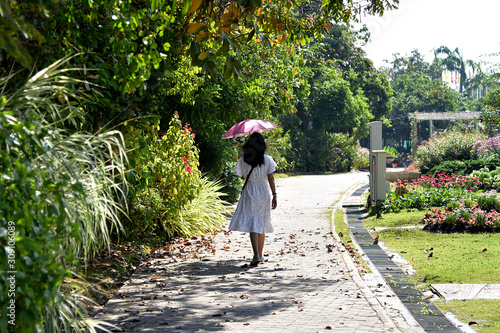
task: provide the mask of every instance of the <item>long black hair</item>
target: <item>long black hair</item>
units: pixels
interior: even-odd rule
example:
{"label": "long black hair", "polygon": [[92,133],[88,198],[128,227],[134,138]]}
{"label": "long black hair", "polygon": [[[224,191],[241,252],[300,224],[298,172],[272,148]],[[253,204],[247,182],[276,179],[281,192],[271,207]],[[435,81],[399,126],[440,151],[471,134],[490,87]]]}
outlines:
{"label": "long black hair", "polygon": [[252,133],[247,141],[243,146],[244,153],[243,157],[244,161],[253,167],[256,167],[264,164],[264,154],[267,148],[264,137],[259,133]]}

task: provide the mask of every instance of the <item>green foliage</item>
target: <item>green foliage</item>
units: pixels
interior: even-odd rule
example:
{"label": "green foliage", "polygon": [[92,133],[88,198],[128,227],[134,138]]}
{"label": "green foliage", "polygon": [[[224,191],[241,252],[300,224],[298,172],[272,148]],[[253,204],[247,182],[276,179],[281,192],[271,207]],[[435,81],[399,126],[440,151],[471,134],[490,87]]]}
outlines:
{"label": "green foliage", "polygon": [[330,148],[330,152],[328,163],[329,170],[339,172],[343,172],[350,171],[352,164],[353,159],[357,152],[356,146],[354,140],[354,138],[344,133],[332,133],[328,135],[328,143]]}
{"label": "green foliage", "polygon": [[318,170],[338,172],[342,172],[349,171],[352,165],[352,162],[357,153],[357,151],[354,139],[347,134],[343,133],[326,133],[314,138],[311,140],[312,146],[307,148],[310,149],[307,156],[307,170]]}
{"label": "green foliage", "polygon": [[365,169],[369,168],[369,151],[367,148],[363,148],[359,146],[357,146],[357,151],[354,155],[353,158],[353,162],[352,166],[355,168],[360,169]]}
{"label": "green foliage", "polygon": [[488,106],[489,108],[483,117],[483,121],[486,123],[488,121],[493,121],[497,124],[500,120],[500,118],[498,115],[498,111],[494,111],[500,109],[500,90],[497,86],[497,88],[490,90],[487,95],[484,101],[484,105]]}
{"label": "green foliage", "polygon": [[277,170],[288,171],[294,168],[294,160],[289,161],[286,157],[292,149],[292,144],[290,140],[290,134],[288,133],[283,134],[283,130],[280,125],[279,127],[271,131],[263,133],[266,141],[267,149],[267,154],[273,158],[277,165]]}
{"label": "green foliage", "polygon": [[130,216],[131,222],[127,229],[131,232],[148,233],[155,233],[160,234],[165,231],[168,239],[174,236],[191,236],[219,230],[227,219],[227,215],[226,202],[220,199],[225,194],[219,191],[224,187],[220,181],[215,181],[207,179],[202,179],[199,186],[199,190],[193,198],[174,214],[167,215],[167,206],[159,190],[147,187],[134,198],[131,204]]}
{"label": "green foliage", "polygon": [[428,171],[427,174],[431,174],[436,176],[439,173],[443,172],[449,174],[468,175],[474,174],[474,172],[483,168],[486,168],[490,170],[494,170],[500,163],[500,159],[492,159],[490,160],[474,160],[452,161],[445,161],[437,165]]}
{"label": "green foliage", "polygon": [[[149,216],[153,227],[158,221],[166,230],[171,238],[175,233],[168,226],[173,217],[179,216],[182,209],[198,195],[200,189],[201,175],[198,169],[198,150],[194,145],[194,137],[188,124],[183,126],[176,112],[170,122],[167,132],[160,132],[160,126],[153,121],[145,130],[136,129],[138,135],[142,135],[147,146],[143,146],[150,153],[146,154],[135,154],[134,184],[138,190],[137,196],[133,202],[132,212],[138,212],[145,211],[152,212],[156,211],[160,214]],[[132,215],[130,219],[145,218],[141,215],[136,216]],[[148,198],[151,192],[156,192],[152,197]],[[161,200],[161,208],[157,206]],[[140,193],[142,188],[146,193]],[[147,202],[142,203],[141,198]],[[139,219],[140,223],[145,222]],[[141,206],[149,207],[147,209]]]}
{"label": "green foliage", "polygon": [[478,132],[470,133],[459,131],[451,131],[437,135],[425,142],[417,148],[416,152],[413,156],[413,160],[416,166],[420,169],[422,173],[426,173],[435,166],[444,161],[466,160],[470,160],[476,157],[473,151],[473,147],[476,142],[480,140],[485,140],[485,134]]}
{"label": "green foliage", "polygon": [[357,154],[353,153],[355,146],[351,147],[347,158],[332,157],[332,139],[329,134],[343,132],[357,139],[365,137],[368,133],[367,123],[376,115],[381,120],[390,111],[390,98],[392,93],[386,74],[377,71],[358,44],[367,39],[363,31],[359,32],[339,23],[331,29],[324,39],[318,40],[301,48],[302,61],[298,63],[297,85],[294,91],[296,98],[296,112],[279,118],[285,132],[289,133],[293,149],[287,153],[287,158],[295,162],[295,167],[301,170],[346,170],[350,167],[340,166],[347,161],[353,161]]}
{"label": "green foliage", "polygon": [[[52,300],[58,293],[60,285],[69,272],[63,263],[67,260],[72,264],[72,257],[64,258],[65,252],[60,240],[69,237],[78,237],[78,224],[67,225],[62,208],[63,195],[59,189],[65,185],[48,179],[41,183],[35,178],[36,174],[31,165],[31,154],[36,155],[38,146],[36,143],[43,135],[36,136],[27,134],[37,126],[29,121],[22,122],[3,111],[0,116],[0,134],[3,141],[10,137],[9,150],[4,143],[0,155],[0,171],[2,178],[0,196],[0,236],[0,253],[2,267],[19,273],[2,274],[0,281],[0,302],[5,305],[11,305],[14,300],[14,312],[3,306],[0,327],[3,332],[32,332],[37,324],[42,324],[41,309],[50,304]],[[23,150],[29,152],[28,156],[24,155]],[[39,200],[47,197],[53,200]],[[12,316],[8,317],[9,312]]]}
{"label": "green foliage", "polygon": [[[22,41],[25,38],[33,40],[42,43],[45,41],[44,37],[39,33],[33,25],[25,21],[23,15],[18,14],[36,9],[36,5],[26,1],[12,2],[14,1],[0,1],[0,48],[4,50],[6,54],[0,53],[0,61],[5,57],[12,57],[23,66],[29,67],[32,62],[32,58]],[[44,4],[40,2],[39,6],[43,8]]]}
{"label": "green foliage", "polygon": [[324,66],[319,69],[317,78],[312,85],[309,110],[312,117],[313,129],[319,131],[334,132],[339,131],[353,133],[354,130],[368,123],[373,117],[369,110],[367,101],[363,94],[362,90],[352,91],[349,82],[343,79],[340,71],[334,68]]}
{"label": "green foliage", "polygon": [[393,158],[397,158],[399,154],[396,148],[390,146],[386,146],[382,149],[385,150],[387,155]]}
{"label": "green foliage", "polygon": [[210,232],[218,231],[227,221],[227,213],[226,202],[220,199],[224,195],[221,191],[223,184],[219,181],[214,181],[208,178],[202,180],[199,191],[195,198],[189,202],[181,212],[177,219],[174,218],[169,224],[170,228],[174,229],[176,234],[192,236]]}
{"label": "green foliage", "polygon": [[194,135],[189,124],[182,124],[176,112],[170,121],[167,132],[160,132],[160,126],[154,120],[143,132],[146,146],[137,152],[148,150],[148,154],[134,154],[136,167],[133,174],[136,191],[131,198],[129,231],[166,232],[168,238],[180,235],[194,235],[219,229],[224,220],[225,207],[224,202],[220,199],[222,186],[220,182],[215,182],[203,178],[198,168],[199,164],[198,157],[199,152],[194,143]]}
{"label": "green foliage", "polygon": [[124,178],[124,168],[125,160],[123,144],[118,133],[110,132],[91,135],[84,133],[72,133],[61,128],[63,123],[78,123],[82,98],[69,87],[80,82],[68,77],[68,70],[61,69],[62,60],[34,75],[17,90],[10,89],[11,76],[0,78],[0,123],[0,252],[1,264],[11,272],[0,277],[0,303],[9,305],[15,302],[14,315],[6,306],[1,309],[0,330],[4,332],[62,331],[81,332],[95,331],[96,324],[88,320],[75,295],[62,295],[61,289],[64,279],[70,276],[70,267],[108,244],[111,230],[120,228],[117,212],[123,208],[118,201],[122,195],[121,187],[126,185]]}
{"label": "green foliage", "polygon": [[443,207],[449,204],[453,205],[458,201],[472,198],[475,195],[470,190],[476,190],[480,184],[473,178],[452,174],[448,175],[441,173],[436,176],[423,176],[410,182],[407,181],[403,182],[399,181],[391,185],[391,190],[386,196],[382,209],[386,212],[398,212],[403,210],[416,209],[418,210],[429,209],[433,207]]}
{"label": "green foliage", "polygon": [[[416,120],[412,120],[408,119],[408,114],[416,112],[451,112],[462,109],[460,95],[441,80],[442,69],[439,64],[434,63],[430,64],[425,61],[423,56],[415,49],[409,56],[403,57],[396,54],[390,64],[391,66],[384,69],[389,77],[394,94],[391,102],[392,106],[390,117],[392,119],[392,127],[384,131],[384,138],[388,139],[392,139],[397,143],[406,141],[411,142],[412,150],[412,155],[419,139],[417,136],[417,128],[419,137],[428,137],[428,122],[424,122],[417,124]],[[409,137],[411,133],[416,137]]]}
{"label": "green foliage", "polygon": [[[500,189],[500,167],[498,167],[500,160],[495,160],[496,164],[490,164],[490,169],[486,167],[480,169],[472,172],[470,176],[475,177],[482,183],[482,188],[487,189]],[[495,170],[493,168],[496,166]]]}
{"label": "green foliage", "polygon": [[212,121],[210,126],[206,126],[198,131],[196,137],[197,146],[200,150],[200,164],[203,172],[208,174],[212,177],[220,180],[224,186],[222,190],[224,199],[231,202],[235,202],[239,196],[242,184],[240,177],[235,173],[235,168],[238,157],[238,145],[237,141],[231,140],[222,140],[221,138],[228,128],[224,123]]}
{"label": "green foliage", "polygon": [[368,103],[370,112],[374,115],[375,119],[382,119],[390,113],[391,109],[391,97],[393,92],[386,74],[382,72],[377,71],[370,60],[366,58],[366,53],[359,45],[365,43],[369,40],[369,34],[366,29],[356,30],[347,25],[340,24],[336,24],[320,42],[311,45],[311,49],[321,61],[325,61],[328,65],[339,69],[344,79],[348,81],[352,92],[362,91]]}

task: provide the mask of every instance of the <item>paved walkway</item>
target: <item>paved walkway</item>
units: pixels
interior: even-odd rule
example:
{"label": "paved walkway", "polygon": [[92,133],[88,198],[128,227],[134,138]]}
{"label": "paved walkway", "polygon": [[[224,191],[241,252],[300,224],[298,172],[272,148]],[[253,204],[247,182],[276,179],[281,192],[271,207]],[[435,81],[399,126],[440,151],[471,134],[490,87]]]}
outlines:
{"label": "paved walkway", "polygon": [[127,332],[305,332],[423,332],[421,328],[415,325],[393,306],[388,307],[379,301],[359,276],[352,263],[332,234],[330,213],[334,204],[356,187],[367,182],[367,172],[319,176],[302,176],[277,180],[278,207],[273,213],[276,233],[268,235],[264,249],[265,262],[257,267],[249,269],[240,267],[252,258],[248,235],[235,232],[220,232],[213,238],[215,253],[196,258],[177,259],[171,256],[154,260],[150,266],[139,268],[128,283],[109,301],[97,318],[109,321]]}

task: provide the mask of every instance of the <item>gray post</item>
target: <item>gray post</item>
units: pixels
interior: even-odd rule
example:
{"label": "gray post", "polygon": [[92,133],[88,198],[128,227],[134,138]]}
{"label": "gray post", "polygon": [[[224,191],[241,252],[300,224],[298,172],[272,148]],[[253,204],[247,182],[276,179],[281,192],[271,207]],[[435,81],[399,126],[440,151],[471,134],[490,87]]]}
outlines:
{"label": "gray post", "polygon": [[367,124],[370,128],[370,153],[374,150],[381,150],[383,149],[382,140],[382,122],[380,121],[375,121]]}
{"label": "gray post", "polygon": [[[376,203],[375,195],[375,191],[374,168],[375,160],[372,156],[373,151],[383,150],[382,137],[382,121],[375,121],[367,124],[370,129],[370,172],[369,176],[370,196],[371,204]],[[385,162],[385,156],[384,159]],[[385,168],[384,171],[385,174]]]}
{"label": "gray post", "polygon": [[372,153],[371,158],[373,162],[374,169],[372,178],[373,190],[370,188],[371,199],[373,205],[378,205],[379,202],[385,201],[387,188],[386,185],[386,154],[385,150],[373,150]]}

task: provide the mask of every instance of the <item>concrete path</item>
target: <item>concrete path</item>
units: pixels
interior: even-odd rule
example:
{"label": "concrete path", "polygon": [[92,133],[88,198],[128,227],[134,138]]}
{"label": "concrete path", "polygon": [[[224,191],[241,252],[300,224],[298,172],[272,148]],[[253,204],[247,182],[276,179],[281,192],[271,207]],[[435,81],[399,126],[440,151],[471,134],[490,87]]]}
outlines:
{"label": "concrete path", "polygon": [[292,177],[277,180],[278,207],[273,213],[275,233],[268,235],[264,249],[265,262],[255,268],[242,268],[252,257],[248,234],[233,232],[221,232],[213,237],[214,253],[196,257],[169,256],[152,261],[149,266],[141,266],[132,277],[108,303],[96,318],[109,321],[126,332],[328,332],[422,332],[422,329],[409,322],[393,308],[389,311],[373,294],[359,275],[349,257],[331,234],[332,229],[330,213],[334,205],[352,189],[367,182],[366,171],[346,174]]}

